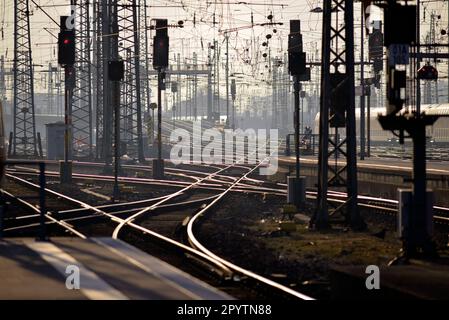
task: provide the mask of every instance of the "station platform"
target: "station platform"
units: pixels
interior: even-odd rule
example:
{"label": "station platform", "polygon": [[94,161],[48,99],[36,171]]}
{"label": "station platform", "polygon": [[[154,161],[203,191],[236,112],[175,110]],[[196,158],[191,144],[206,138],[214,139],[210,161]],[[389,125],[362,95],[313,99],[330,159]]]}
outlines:
{"label": "station platform", "polygon": [[[0,299],[14,300],[19,299],[82,299],[105,300],[220,300],[233,299],[228,295],[218,290],[180,270],[122,241],[109,238],[52,238],[50,242],[36,241],[30,238],[11,238],[7,240],[0,240]],[[76,288],[76,277],[79,273],[79,289]]]}
{"label": "station platform", "polygon": [[385,266],[379,268],[379,289],[372,289],[368,290],[366,284],[367,279],[372,273],[366,273],[366,266],[334,267],[331,271],[330,277],[331,281],[331,293],[333,298],[338,299],[400,299],[448,300],[449,294],[449,265],[439,264],[412,260],[409,265]]}
{"label": "station platform", "polygon": [[[397,159],[379,158],[371,157],[364,160],[357,159],[357,166],[364,169],[368,168],[382,170],[390,170],[400,172],[412,172],[413,168],[412,160],[408,159]],[[428,161],[426,164],[428,174],[443,175],[449,176],[449,162],[441,161]],[[305,165],[312,165],[318,163],[318,156],[301,156],[300,161]],[[287,165],[290,164],[294,165],[296,160],[295,156],[279,156],[279,163]],[[336,163],[340,165],[344,164],[343,160]],[[333,158],[329,163],[334,163]]]}
{"label": "station platform", "polygon": [[[413,165],[411,160],[376,158],[367,158],[364,160],[357,160],[357,171],[359,194],[379,197],[391,199],[397,199],[397,188],[410,188],[412,185],[412,179]],[[449,190],[449,162],[439,161],[429,161],[426,163],[427,175],[427,187],[433,190],[435,199],[434,204],[447,207],[449,204],[449,197],[447,197]],[[300,160],[301,175],[307,177],[307,187],[313,188],[316,187],[318,172],[318,161],[317,156],[302,156]],[[288,175],[295,173],[295,157],[280,156],[278,160],[278,164],[279,170],[276,178],[286,181]],[[341,168],[345,163],[343,159],[337,161],[337,169]],[[329,165],[334,167],[334,159],[329,159]]]}

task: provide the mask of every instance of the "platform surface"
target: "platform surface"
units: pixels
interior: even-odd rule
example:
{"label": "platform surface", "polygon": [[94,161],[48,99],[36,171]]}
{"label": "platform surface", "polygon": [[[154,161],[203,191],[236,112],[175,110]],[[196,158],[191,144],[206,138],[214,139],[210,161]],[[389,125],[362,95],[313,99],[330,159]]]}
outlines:
{"label": "platform surface", "polygon": [[[109,300],[146,299],[154,299],[161,300],[170,299],[183,300],[198,299],[215,300],[232,299],[230,296],[172,266],[122,241],[109,238],[87,238],[52,238],[50,242],[39,242],[32,239],[10,239],[0,241],[0,299],[105,299]],[[68,289],[73,286],[78,267],[79,273],[79,289]]]}
{"label": "platform surface", "polygon": [[369,298],[380,299],[416,299],[439,300],[447,300],[449,296],[449,265],[445,265],[433,263],[426,263],[418,261],[413,261],[408,265],[389,266],[380,267],[379,280],[380,286],[380,290],[367,290],[365,283],[367,277],[366,266],[334,267],[331,271],[331,282],[334,298],[361,299]]}

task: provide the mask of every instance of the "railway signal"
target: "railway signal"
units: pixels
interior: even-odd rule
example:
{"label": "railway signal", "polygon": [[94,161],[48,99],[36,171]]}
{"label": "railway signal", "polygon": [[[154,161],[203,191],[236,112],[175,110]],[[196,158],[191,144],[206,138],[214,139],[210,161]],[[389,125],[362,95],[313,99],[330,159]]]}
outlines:
{"label": "railway signal", "polygon": [[388,1],[387,5],[384,9],[384,21],[385,27],[384,44],[388,49],[387,78],[387,96],[389,100],[387,111],[387,115],[395,115],[402,109],[405,99],[405,94],[401,96],[401,92],[405,91],[406,82],[405,79],[405,71],[397,70],[397,65],[405,65],[409,63],[409,49],[411,44],[416,44],[417,40],[416,25],[416,19],[417,7],[414,5],[403,5],[399,4],[394,1]]}
{"label": "railway signal", "polygon": [[121,59],[116,61],[108,61],[108,77],[110,81],[120,81],[123,79],[124,75],[124,63]]}
{"label": "railway signal", "polygon": [[154,41],[153,65],[155,69],[168,67],[168,63],[169,43],[169,38],[164,36],[155,36]]}
{"label": "railway signal", "polygon": [[[414,47],[419,51],[419,42],[420,36],[417,32],[416,21],[419,16],[419,7],[412,5],[401,5],[393,1],[388,1],[384,9],[385,31],[385,44],[388,48],[387,67],[387,94],[388,102],[386,115],[377,117],[383,129],[399,132],[399,142],[403,145],[407,133],[413,143],[413,186],[411,190],[405,189],[398,190],[399,208],[398,221],[399,231],[403,244],[402,254],[398,260],[420,257],[431,258],[436,257],[436,249],[432,239],[432,209],[431,192],[427,191],[426,180],[426,127],[434,124],[439,116],[432,116],[421,113],[419,95],[417,95],[417,102],[416,109],[411,112],[400,113],[405,101],[406,75],[404,65],[409,63],[409,48]],[[419,81],[423,79],[430,80],[436,79],[438,74],[434,67],[427,65],[418,70],[415,84],[418,92],[420,86]]]}
{"label": "railway signal", "polygon": [[162,178],[164,175],[164,162],[162,158],[162,141],[161,122],[162,116],[161,91],[165,89],[165,74],[164,70],[169,66],[169,48],[168,25],[167,19],[156,19],[156,33],[153,44],[153,66],[158,72],[158,104],[157,102],[158,110],[158,158],[153,160],[153,178]]}
{"label": "railway signal", "polygon": [[235,79],[231,79],[231,89],[232,107],[232,129],[235,129],[235,109],[236,91],[236,83]]}
{"label": "railway signal", "polygon": [[437,80],[438,78],[438,72],[436,68],[430,65],[426,65],[421,68],[418,71],[417,75],[418,79],[423,80]]}
{"label": "railway signal", "polygon": [[372,33],[369,36],[369,54],[370,60],[381,59],[382,59],[383,53],[383,35],[380,29],[374,29]]}
{"label": "railway signal", "polygon": [[63,66],[68,65],[73,65],[75,62],[75,34],[74,30],[62,30],[58,35],[58,63]]}
{"label": "railway signal", "polygon": [[167,19],[156,19],[156,34],[154,38],[153,47],[153,65],[154,69],[158,70],[162,68],[167,68],[169,64],[169,39],[167,30],[168,26],[168,22]]}
{"label": "railway signal", "polygon": [[64,161],[60,161],[60,177],[61,183],[71,183],[72,179],[72,164],[71,160],[72,144],[72,109],[71,107],[73,91],[76,84],[76,76],[75,69],[73,66],[75,62],[75,31],[66,27],[67,16],[60,16],[60,23],[61,29],[58,35],[58,63],[65,69],[65,111],[64,154]]}
{"label": "railway signal", "polygon": [[112,93],[112,97],[111,101],[114,113],[114,178],[113,197],[114,201],[118,201],[120,196],[120,191],[118,183],[118,177],[120,165],[120,145],[121,141],[120,136],[120,82],[124,77],[124,61],[120,60],[113,60],[108,62],[108,78],[111,82]]}
{"label": "railway signal", "polygon": [[303,42],[302,35],[300,29],[300,20],[290,20],[290,32],[288,40],[288,67],[290,75],[295,76],[299,76],[306,73],[306,55],[303,51]]}
{"label": "railway signal", "polygon": [[302,206],[305,202],[305,192],[306,178],[300,176],[300,114],[299,102],[301,86],[300,82],[301,78],[307,78],[306,55],[303,51],[303,41],[300,27],[301,23],[300,20],[290,20],[290,33],[288,39],[288,66],[289,74],[293,76],[295,109],[294,116],[295,140],[296,166],[296,175],[294,176],[288,177],[288,185],[287,202],[295,205],[298,207]]}

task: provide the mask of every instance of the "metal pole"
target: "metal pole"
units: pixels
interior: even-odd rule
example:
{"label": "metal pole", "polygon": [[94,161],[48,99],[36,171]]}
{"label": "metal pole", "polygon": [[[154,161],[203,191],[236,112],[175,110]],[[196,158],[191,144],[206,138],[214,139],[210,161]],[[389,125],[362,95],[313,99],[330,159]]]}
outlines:
{"label": "metal pole", "polygon": [[364,160],[365,156],[365,96],[364,73],[364,16],[363,5],[361,2],[361,27],[360,31],[361,33],[360,62],[360,80],[362,91],[360,98],[360,160]]}
{"label": "metal pole", "polygon": [[[146,110],[147,112],[151,101],[151,94],[150,83],[148,73],[148,69],[150,65],[150,63],[149,54],[146,54],[145,59],[145,71],[147,78],[145,79],[145,83],[147,110]],[[144,13],[145,41],[145,49],[144,51],[148,53],[148,29],[149,31],[147,15],[147,10],[145,7]]]}
{"label": "metal pole", "polygon": [[[116,6],[112,0],[106,0],[101,3],[102,24],[101,29],[102,39],[101,37],[102,45],[102,63],[103,77],[102,81],[103,89],[103,113],[103,134],[101,142],[103,146],[102,151],[102,155],[105,161],[105,164],[108,169],[112,162],[111,152],[112,140],[112,110],[110,110],[110,104],[111,100],[110,93],[109,82],[107,74],[108,66],[108,62],[111,58],[112,44],[113,42],[115,50],[116,36],[112,37],[110,36],[114,31],[118,32],[118,27],[116,27]],[[113,21],[114,30],[111,30],[111,25]],[[100,141],[96,142],[100,144]]]}
{"label": "metal pole", "polygon": [[66,165],[67,165],[69,158],[69,105],[69,98],[70,100],[69,90],[67,86],[69,68],[70,67],[66,66],[64,67],[65,73],[65,94],[64,115],[64,120],[65,124],[64,133],[64,161]]}
{"label": "metal pole", "polygon": [[162,112],[161,95],[162,75],[161,77],[162,72],[160,68],[158,70],[158,119],[158,160],[161,161],[162,159],[162,151],[161,124]]}
{"label": "metal pole", "polygon": [[140,92],[141,88],[140,67],[140,59],[139,55],[140,51],[140,40],[138,26],[137,21],[138,21],[136,4],[136,0],[133,0],[132,3],[133,7],[132,14],[133,21],[134,43],[134,75],[135,79],[136,101],[137,141],[138,153],[138,158],[141,163],[145,161],[143,146],[142,125],[141,97],[141,93]]}
{"label": "metal pole", "polygon": [[232,101],[232,128],[234,131],[235,127],[235,97]]}
{"label": "metal pole", "polygon": [[371,136],[371,115],[370,111],[371,107],[371,87],[368,87],[369,89],[367,97],[367,133],[366,131],[367,137],[367,151],[366,156],[369,157],[370,157]]}
{"label": "metal pole", "polygon": [[[449,0],[447,0],[447,28],[446,33],[448,44],[449,47]],[[448,60],[447,67],[447,99],[449,102],[449,62]]]}
{"label": "metal pole", "polygon": [[408,244],[407,253],[413,255],[417,252],[414,252],[417,246],[423,246],[427,242],[425,230],[426,220],[425,222],[426,212],[426,162],[425,155],[426,153],[425,148],[426,144],[425,137],[425,125],[423,124],[423,120],[418,120],[417,125],[413,128],[414,134],[412,135],[413,143],[413,164],[414,168],[413,173],[413,206],[412,213],[410,216],[410,224],[412,233],[411,242]]}
{"label": "metal pole", "polygon": [[226,32],[226,127],[230,126],[229,125],[229,36]]}
{"label": "metal pole", "polygon": [[303,134],[304,134],[304,98],[305,97],[301,96],[301,105],[300,109],[301,113],[300,122],[300,135]]}
{"label": "metal pole", "polygon": [[[209,51],[208,62],[208,66],[207,64],[208,69],[207,82],[207,120],[212,120],[213,107],[212,80],[212,69],[210,51],[210,44],[208,50]],[[179,82],[179,74],[178,76],[178,84]],[[178,103],[180,103],[180,100],[178,100]]]}
{"label": "metal pole", "polygon": [[323,2],[323,11],[322,34],[323,32],[322,47],[321,90],[320,101],[320,114],[319,137],[319,160],[318,164],[319,168],[318,179],[318,188],[317,207],[315,215],[312,222],[318,229],[323,228],[327,228],[329,224],[329,219],[327,198],[328,186],[328,157],[329,135],[329,127],[330,89],[330,76],[329,72],[330,66],[330,54],[331,50],[330,46],[331,28],[332,30],[331,19],[332,2],[328,0]]}
{"label": "metal pole", "polygon": [[40,217],[40,225],[39,240],[41,241],[45,241],[46,239],[46,235],[45,216],[46,212],[45,193],[46,182],[45,171],[45,163],[40,161],[39,166],[39,183],[40,187],[39,191],[39,195]]}
{"label": "metal pole", "polygon": [[346,30],[346,45],[348,49],[346,52],[346,72],[348,75],[348,79],[350,91],[350,104],[347,109],[346,131],[347,139],[346,145],[347,159],[347,196],[348,196],[346,216],[348,221],[353,229],[365,228],[365,224],[360,216],[357,203],[358,190],[357,181],[357,167],[356,144],[356,129],[354,89],[354,34],[353,25],[354,19],[353,2],[348,0],[345,2],[345,15],[344,15]]}
{"label": "metal pole", "polygon": [[[198,84],[198,77],[196,73],[195,74],[193,77],[193,100],[194,114],[193,114],[195,121],[197,120],[198,112],[197,90]],[[194,65],[193,67],[195,71],[198,69],[197,60],[197,55],[194,51],[193,55],[193,59]]]}
{"label": "metal pole", "polygon": [[114,201],[118,201],[120,193],[118,183],[118,179],[120,164],[120,141],[121,143],[120,134],[120,81],[112,81],[111,86],[112,84],[112,106],[114,110],[114,182],[113,197]]}
{"label": "metal pole", "polygon": [[[419,57],[420,53],[420,0],[417,0],[417,11],[416,18],[417,16],[416,31],[417,36],[416,43],[417,41],[416,52],[416,56]],[[421,113],[421,95],[420,80],[417,76],[416,85],[416,111],[418,115]],[[416,66],[415,70],[419,70],[420,68],[420,59],[416,57]]]}
{"label": "metal pole", "polygon": [[154,144],[154,138],[155,122],[155,118],[154,109],[151,110],[152,114],[152,121],[151,136],[151,142],[153,146]]}
{"label": "metal pole", "polygon": [[295,110],[295,143],[296,165],[296,177],[299,181],[300,173],[300,157],[299,138],[300,122],[299,111],[300,113],[299,104],[299,95],[300,85],[299,80],[297,76],[294,76],[294,88]]}
{"label": "metal pole", "polygon": [[216,52],[216,73],[215,71],[216,76],[216,80],[217,100],[217,108],[219,115],[219,123],[221,123],[221,110],[220,91],[220,60],[219,62],[220,55],[220,51],[218,47],[218,41],[215,41],[215,45],[214,45]]}
{"label": "metal pole", "polygon": [[3,222],[5,209],[5,205],[6,205],[3,192],[0,191],[0,241],[3,237]]}

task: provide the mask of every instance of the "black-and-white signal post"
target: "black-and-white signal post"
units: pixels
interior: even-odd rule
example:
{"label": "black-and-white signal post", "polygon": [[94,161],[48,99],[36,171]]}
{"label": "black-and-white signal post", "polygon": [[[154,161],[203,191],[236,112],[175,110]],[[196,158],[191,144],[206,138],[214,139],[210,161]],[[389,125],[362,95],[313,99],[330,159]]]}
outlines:
{"label": "black-and-white signal post", "polygon": [[164,162],[162,156],[162,147],[161,124],[162,114],[161,91],[165,89],[165,70],[169,64],[169,48],[168,25],[167,19],[156,19],[156,33],[153,44],[153,68],[158,71],[158,101],[157,105],[158,111],[158,127],[157,132],[158,154],[157,159],[154,159],[152,164],[153,168],[153,177],[161,179],[164,175]]}
{"label": "black-and-white signal post", "polygon": [[64,68],[65,78],[65,121],[64,144],[64,160],[60,162],[60,179],[61,183],[70,183],[72,179],[72,164],[71,160],[72,148],[72,136],[71,103],[73,91],[75,87],[75,71],[74,67],[75,59],[75,32],[73,22],[71,28],[68,19],[70,18],[66,16],[60,16],[60,31],[58,35],[58,63]]}
{"label": "black-and-white signal post", "polygon": [[[385,45],[388,51],[387,66],[387,94],[388,102],[386,115],[379,116],[379,122],[384,130],[390,130],[399,137],[399,142],[403,145],[405,138],[411,138],[413,145],[413,189],[398,189],[399,211],[398,230],[403,242],[403,254],[398,261],[415,257],[436,257],[436,248],[431,238],[433,218],[432,212],[433,202],[432,192],[426,189],[426,126],[432,125],[439,117],[424,114],[420,109],[420,95],[417,93],[417,102],[415,107],[411,106],[404,110],[406,82],[407,78],[405,65],[409,63],[410,48],[414,48],[419,54],[419,27],[416,22],[419,21],[419,7],[412,5],[401,5],[395,1],[389,0],[384,4],[385,30]],[[419,93],[419,73],[417,79],[413,79]]]}
{"label": "black-and-white signal post", "polygon": [[300,81],[307,74],[306,61],[306,55],[303,51],[303,44],[300,25],[300,20],[290,20],[290,32],[288,42],[288,66],[289,74],[293,76],[295,109],[294,116],[295,140],[296,168],[296,175],[287,178],[288,189],[287,196],[287,202],[293,204],[298,208],[304,205],[305,201],[306,178],[300,176],[300,121],[299,98],[301,87]]}

